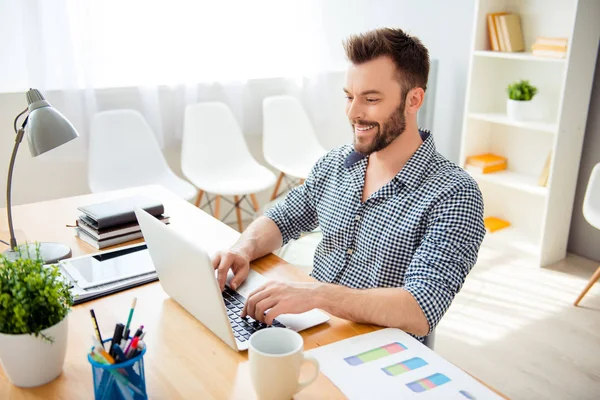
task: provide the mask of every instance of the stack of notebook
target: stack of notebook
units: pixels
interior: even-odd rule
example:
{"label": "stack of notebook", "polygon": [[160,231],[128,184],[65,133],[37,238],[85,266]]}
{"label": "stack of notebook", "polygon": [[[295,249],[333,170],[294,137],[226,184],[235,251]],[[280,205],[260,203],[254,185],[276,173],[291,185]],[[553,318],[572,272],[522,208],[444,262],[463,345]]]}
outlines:
{"label": "stack of notebook", "polygon": [[488,34],[489,32],[490,47],[493,51],[514,52],[521,52],[525,50],[524,40],[521,25],[521,20],[518,14],[503,12],[493,13],[487,14]]}
{"label": "stack of notebook", "polygon": [[484,174],[500,171],[507,169],[507,160],[505,157],[489,153],[467,157],[464,169],[470,172],[474,172]]}
{"label": "stack of notebook", "polygon": [[83,212],[76,222],[76,236],[98,249],[104,248],[141,238],[142,234],[134,212],[134,207],[140,207],[164,223],[169,223],[169,217],[164,215],[164,206],[158,201],[142,196],[135,196],[84,206],[77,209]]}

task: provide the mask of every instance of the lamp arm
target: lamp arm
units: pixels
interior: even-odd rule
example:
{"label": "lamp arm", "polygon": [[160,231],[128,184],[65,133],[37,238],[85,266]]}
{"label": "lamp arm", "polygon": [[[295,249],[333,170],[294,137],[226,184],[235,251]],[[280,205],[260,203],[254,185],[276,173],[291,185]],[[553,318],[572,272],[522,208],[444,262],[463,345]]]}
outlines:
{"label": "lamp arm", "polygon": [[25,130],[24,131],[25,122],[20,129],[17,130],[17,123],[20,116],[24,114],[27,110],[27,108],[19,114],[15,119],[14,124],[14,129],[16,134],[15,143],[11,157],[9,166],[7,182],[7,191],[6,195],[7,201],[7,206],[8,222],[10,238],[10,249],[17,251],[17,242],[15,237],[12,219],[11,200],[11,194],[12,178],[17,151],[20,144],[23,138]]}

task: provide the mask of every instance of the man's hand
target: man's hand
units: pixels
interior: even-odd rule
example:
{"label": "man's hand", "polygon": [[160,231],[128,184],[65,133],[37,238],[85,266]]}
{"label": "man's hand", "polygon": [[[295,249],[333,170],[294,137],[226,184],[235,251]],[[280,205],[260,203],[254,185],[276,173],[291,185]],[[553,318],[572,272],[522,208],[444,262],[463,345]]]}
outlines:
{"label": "man's hand", "polygon": [[232,289],[236,290],[245,280],[248,276],[249,272],[249,260],[242,254],[234,250],[230,250],[218,252],[212,260],[212,264],[214,269],[218,270],[218,275],[217,279],[219,284],[220,290],[223,291],[225,286],[229,269],[231,269],[235,276],[232,280],[230,285]]}
{"label": "man's hand", "polygon": [[[276,282],[272,281],[262,286],[250,294],[247,300],[241,315],[242,319],[248,316],[272,326],[273,320],[280,315],[289,313],[296,314],[305,312],[316,308],[315,290],[321,283],[290,283]],[[264,314],[268,309],[269,311],[266,315]]]}

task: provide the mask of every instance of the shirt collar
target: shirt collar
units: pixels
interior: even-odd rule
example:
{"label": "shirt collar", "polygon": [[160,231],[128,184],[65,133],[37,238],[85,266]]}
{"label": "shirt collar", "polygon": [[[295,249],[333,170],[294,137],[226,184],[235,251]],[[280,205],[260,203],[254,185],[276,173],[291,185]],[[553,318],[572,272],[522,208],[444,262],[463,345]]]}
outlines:
{"label": "shirt collar", "polygon": [[[419,186],[423,174],[428,165],[429,161],[435,152],[435,145],[430,131],[419,128],[419,133],[423,142],[417,150],[411,157],[404,166],[392,180],[399,190],[403,186],[406,186],[410,191]],[[353,150],[346,158],[344,162],[345,167],[352,170],[354,167],[361,166],[360,170],[366,170],[366,164],[368,159],[367,155],[357,152]],[[362,178],[364,182],[364,171],[361,171]]]}

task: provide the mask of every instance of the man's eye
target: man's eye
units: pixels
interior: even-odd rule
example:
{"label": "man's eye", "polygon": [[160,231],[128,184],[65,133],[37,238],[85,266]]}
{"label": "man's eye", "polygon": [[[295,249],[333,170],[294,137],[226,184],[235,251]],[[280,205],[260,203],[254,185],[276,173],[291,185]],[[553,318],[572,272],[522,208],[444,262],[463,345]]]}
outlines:
{"label": "man's eye", "polygon": [[347,100],[353,100],[353,97],[349,96],[345,96]]}
{"label": "man's eye", "polygon": [[373,103],[374,103],[378,101],[378,99],[370,98],[365,99],[368,101],[366,102]]}

